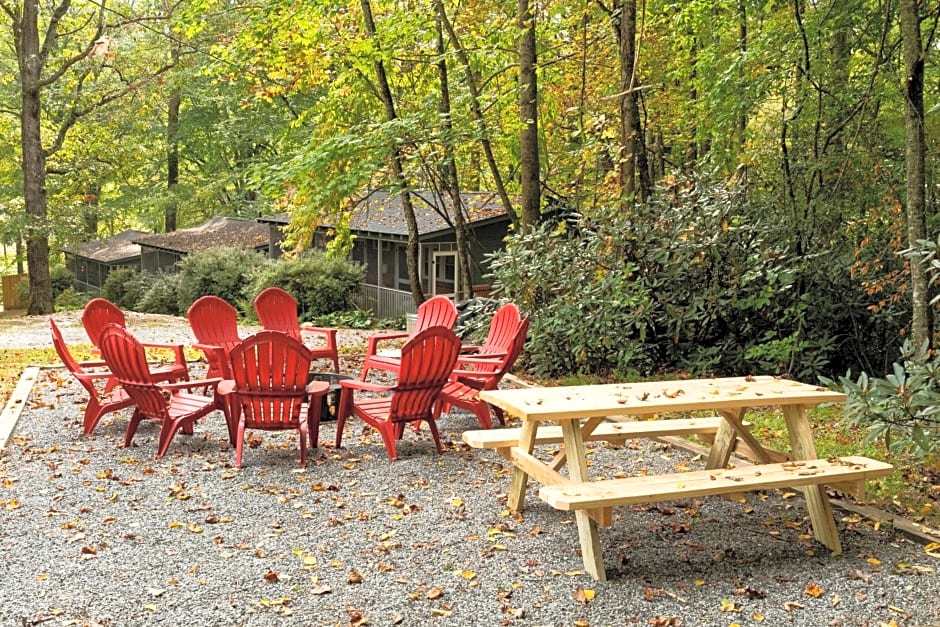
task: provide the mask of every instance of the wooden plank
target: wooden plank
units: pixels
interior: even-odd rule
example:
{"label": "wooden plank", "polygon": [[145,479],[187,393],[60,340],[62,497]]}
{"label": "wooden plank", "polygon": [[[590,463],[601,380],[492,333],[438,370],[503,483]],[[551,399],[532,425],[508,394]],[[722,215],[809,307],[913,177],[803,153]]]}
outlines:
{"label": "wooden plank", "polygon": [[[827,494],[820,484],[810,484],[803,492],[814,533],[815,538],[830,549],[834,555],[842,554],[841,543],[835,524],[831,506]],[[817,457],[810,424],[802,406],[786,405],[782,409],[786,424],[792,453],[795,460],[805,460]]]}
{"label": "wooden plank", "polygon": [[791,404],[808,405],[845,401],[845,395],[819,386],[768,376],[726,378],[549,387],[480,391],[480,398],[514,416],[524,419],[557,420],[616,415],[646,416],[674,412],[761,406],[775,406]]}
{"label": "wooden plank", "polygon": [[[607,422],[597,426],[592,433],[583,436],[583,441],[608,441],[615,442],[638,438],[653,438],[672,435],[688,435],[715,434],[723,420],[720,416],[697,418]],[[465,431],[462,436],[465,443],[474,448],[507,448],[517,445],[522,429],[510,428],[508,429],[478,430]],[[536,444],[559,444],[563,442],[562,427],[557,425],[544,425],[538,428],[536,435]]]}
{"label": "wooden plank", "polygon": [[566,510],[591,509],[643,503],[647,503],[760,489],[770,489],[791,486],[802,486],[867,479],[892,474],[893,468],[890,464],[862,457],[851,456],[832,460],[813,460],[760,465],[729,469],[718,469],[645,476],[542,487],[539,494],[542,499],[557,509]]}
{"label": "wooden plank", "polygon": [[38,378],[40,368],[36,366],[30,366],[25,368],[14,390],[0,416],[0,451],[4,448],[16,425],[20,416],[24,409],[28,398],[34,384]]}

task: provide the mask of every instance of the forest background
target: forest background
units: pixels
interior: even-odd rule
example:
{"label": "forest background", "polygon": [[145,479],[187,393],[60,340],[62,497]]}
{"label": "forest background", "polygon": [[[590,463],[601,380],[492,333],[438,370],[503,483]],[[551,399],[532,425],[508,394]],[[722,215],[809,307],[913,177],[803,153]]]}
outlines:
{"label": "forest background", "polygon": [[[448,2],[441,0],[335,2],[264,0],[249,4],[203,0],[174,3],[49,0],[34,4],[0,0],[7,36],[0,51],[0,232],[10,271],[25,261],[30,277],[30,313],[49,313],[53,306],[50,273],[62,245],[134,228],[161,231],[194,225],[216,215],[248,217],[290,211],[292,245],[301,247],[321,218],[341,224],[352,199],[366,189],[487,190],[502,198],[517,229],[492,266],[501,293],[535,314],[528,352],[538,375],[656,372],[727,373],[770,372],[811,379],[863,372],[885,379],[881,397],[893,397],[882,423],[908,420],[908,440],[934,445],[937,366],[932,353],[937,221],[935,144],[938,71],[932,63],[939,7],[929,2],[692,1]],[[870,381],[851,375],[842,384],[857,387],[860,412],[871,414]],[[908,379],[927,396],[910,399]]]}

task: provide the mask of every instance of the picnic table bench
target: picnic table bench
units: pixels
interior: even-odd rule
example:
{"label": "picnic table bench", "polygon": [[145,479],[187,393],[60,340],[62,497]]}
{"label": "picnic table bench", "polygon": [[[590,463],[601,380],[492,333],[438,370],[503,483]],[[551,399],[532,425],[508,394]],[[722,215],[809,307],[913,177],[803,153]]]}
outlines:
{"label": "picnic table bench", "polygon": [[[464,441],[472,447],[493,449],[514,463],[508,501],[511,510],[522,511],[527,480],[531,477],[540,482],[539,497],[556,509],[575,512],[585,570],[597,580],[606,580],[597,526],[612,524],[612,507],[709,495],[728,494],[790,486],[803,491],[815,537],[836,555],[842,551],[825,485],[860,494],[866,480],[892,473],[891,464],[857,456],[818,460],[805,408],[823,403],[844,401],[844,395],[816,386],[774,377],[739,377],[731,378],[481,391],[480,398],[523,420],[522,428],[464,432]],[[695,435],[712,445],[704,470],[648,476],[594,480],[589,477],[584,442],[602,440],[617,442],[635,438],[660,437],[668,435]],[[779,406],[784,415],[790,446],[788,453],[763,447],[742,417],[748,408]],[[758,464],[744,468],[726,468],[735,447],[740,447]],[[558,444],[565,446],[547,463],[533,455],[535,445]],[[658,418],[663,414],[706,411],[719,414],[702,418]],[[653,421],[636,419],[654,415]]]}

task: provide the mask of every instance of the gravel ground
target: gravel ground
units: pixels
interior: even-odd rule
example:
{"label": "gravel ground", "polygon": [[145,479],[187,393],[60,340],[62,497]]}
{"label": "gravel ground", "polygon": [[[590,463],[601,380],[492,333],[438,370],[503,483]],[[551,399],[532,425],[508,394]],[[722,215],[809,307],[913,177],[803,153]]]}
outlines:
{"label": "gravel ground", "polygon": [[[506,511],[509,464],[491,451],[471,450],[459,443],[461,432],[478,426],[471,415],[456,411],[440,420],[446,451],[436,455],[428,431],[406,432],[396,463],[388,462],[379,437],[354,420],[347,424],[343,449],[333,449],[334,422],[322,425],[319,448],[301,471],[295,434],[252,432],[242,470],[235,470],[221,415],[215,413],[197,424],[195,436],[176,436],[165,459],[154,460],[157,426],[143,423],[131,449],[120,448],[128,413],[105,416],[92,437],[79,432],[83,393],[63,370],[44,370],[0,460],[0,625],[579,625],[940,625],[940,559],[888,528],[836,511],[845,553],[834,558],[812,538],[802,498],[785,492],[751,493],[742,501],[710,498],[615,510],[614,524],[600,532],[609,581],[601,584],[582,573],[574,517],[546,506],[531,485],[522,516]],[[591,471],[599,474],[661,472],[701,467],[702,459],[660,442],[637,441],[624,447],[593,445]],[[132,317],[128,325],[143,338],[164,340],[188,335],[177,327],[148,336]]]}

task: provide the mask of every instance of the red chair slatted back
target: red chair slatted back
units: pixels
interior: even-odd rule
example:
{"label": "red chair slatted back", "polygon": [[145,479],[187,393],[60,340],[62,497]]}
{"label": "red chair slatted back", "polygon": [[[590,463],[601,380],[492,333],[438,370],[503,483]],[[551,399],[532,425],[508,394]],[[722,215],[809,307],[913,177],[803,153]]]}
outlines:
{"label": "red chair slatted back", "polygon": [[235,388],[233,394],[246,428],[268,430],[297,428],[299,424],[301,408],[306,396],[306,387],[312,354],[302,343],[282,332],[265,330],[247,338],[232,350],[230,356],[231,375],[235,382]]}
{"label": "red chair slatted back", "polygon": [[428,328],[435,326],[440,326],[452,329],[456,323],[457,317],[457,311],[455,306],[451,300],[444,296],[434,296],[423,303],[418,307],[417,316],[411,337]]}
{"label": "red chair slatted back", "polygon": [[[64,341],[61,331],[52,318],[50,316],[49,320],[54,348],[56,352],[66,368],[71,374],[84,373],[84,368],[75,360]],[[89,388],[90,383],[80,379],[79,380],[92,394],[96,394],[93,387]]]}
{"label": "red chair slatted back", "polygon": [[82,324],[90,340],[95,347],[100,348],[100,337],[106,325],[115,324],[120,327],[126,327],[126,318],[124,312],[115,304],[103,298],[94,298],[86,304],[81,317]]}
{"label": "red chair slatted back", "polygon": [[402,348],[401,367],[391,400],[389,420],[393,422],[410,422],[416,420],[431,420],[433,405],[441,389],[452,373],[461,345],[459,338],[448,327],[436,326],[423,330],[411,338]]}
{"label": "red chair slatted back", "polygon": [[506,303],[493,316],[491,320],[488,333],[477,354],[484,355],[488,353],[505,353],[509,352],[516,337],[521,318],[518,308],[514,303]]}
{"label": "red chair slatted back", "polygon": [[150,371],[144,347],[128,330],[115,324],[106,324],[100,335],[100,350],[109,367],[141,414],[149,418],[164,420],[169,418],[168,410],[169,400],[166,393],[158,387]]}
{"label": "red chair slatted back", "polygon": [[301,341],[298,317],[298,307],[296,299],[283,289],[276,287],[268,287],[260,292],[254,301],[253,305],[259,320],[264,329],[286,333],[296,340]]}
{"label": "red chair slatted back", "polygon": [[197,342],[204,344],[219,346],[228,352],[241,341],[238,334],[237,313],[236,309],[222,298],[212,295],[207,295],[196,300],[189,308],[186,315]]}
{"label": "red chair slatted back", "polygon": [[208,363],[207,378],[218,377],[228,378],[229,352],[242,341],[238,335],[237,312],[234,307],[223,299],[213,295],[207,295],[198,299],[191,305],[186,314],[193,334],[199,344],[220,347],[221,354],[216,350],[203,349]]}

